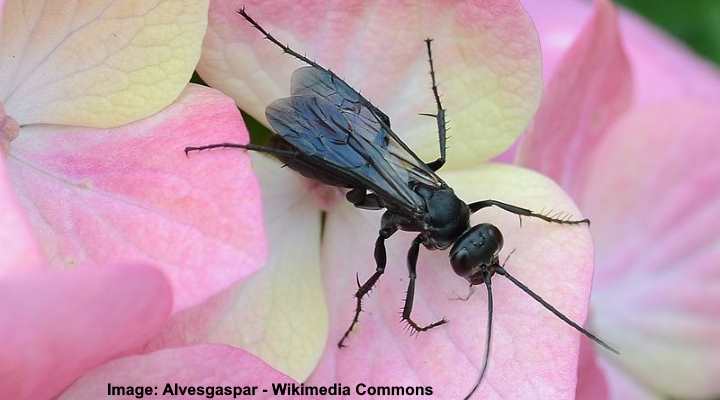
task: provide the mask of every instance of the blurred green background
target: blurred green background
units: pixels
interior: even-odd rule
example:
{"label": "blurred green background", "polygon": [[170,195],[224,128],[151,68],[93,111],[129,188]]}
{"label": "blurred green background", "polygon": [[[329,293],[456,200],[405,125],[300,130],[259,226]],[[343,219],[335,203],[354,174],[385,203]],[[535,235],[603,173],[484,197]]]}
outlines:
{"label": "blurred green background", "polygon": [[716,65],[720,65],[720,0],[615,0],[615,2],[622,5],[647,19],[684,42],[698,54],[713,61]]}

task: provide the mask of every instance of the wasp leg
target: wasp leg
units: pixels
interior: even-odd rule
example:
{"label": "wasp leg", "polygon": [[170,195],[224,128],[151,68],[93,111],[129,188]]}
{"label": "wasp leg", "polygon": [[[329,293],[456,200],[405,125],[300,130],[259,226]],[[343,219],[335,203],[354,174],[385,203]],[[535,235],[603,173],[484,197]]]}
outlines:
{"label": "wasp leg", "polygon": [[430,163],[426,164],[432,171],[437,171],[446,163],[446,135],[447,129],[445,117],[445,109],[443,109],[438,92],[432,56],[431,45],[432,39],[428,39],[425,40],[427,48],[428,57],[430,68],[430,73],[432,84],[432,89],[437,108],[437,114],[420,114],[436,118],[437,123],[439,139],[440,157],[436,160]]}
{"label": "wasp leg", "polygon": [[284,53],[290,54],[292,56],[308,64],[309,65],[324,71],[330,72],[334,77],[335,75],[325,68],[321,66],[315,62],[300,54],[295,51],[288,46],[283,44],[268,32],[251,17],[246,12],[243,6],[240,10],[236,11],[242,16],[256,29],[262,33],[268,40],[282,49]]}
{"label": "wasp leg", "polygon": [[420,326],[411,319],[411,314],[413,305],[416,274],[416,267],[420,244],[423,242],[420,234],[414,240],[409,250],[407,258],[409,274],[409,282],[404,305],[402,315],[402,320],[408,323],[409,327],[415,332],[423,332],[446,323],[448,322],[445,318],[425,326]]}
{"label": "wasp leg", "polygon": [[[284,53],[288,54],[309,65],[327,73],[328,73],[333,80],[337,80],[347,85],[347,83],[333,72],[326,68],[295,51],[287,45],[282,43],[268,32],[251,17],[247,13],[243,6],[240,10],[236,11],[242,16],[256,29],[264,35],[264,37],[277,46],[281,48]],[[368,104],[373,111],[390,127],[390,122],[388,117],[372,104],[368,102]]]}
{"label": "wasp leg", "polygon": [[538,218],[548,222],[563,224],[590,224],[590,219],[574,220],[559,218],[555,218],[534,212],[530,210],[494,200],[484,200],[482,201],[474,202],[468,205],[472,213],[486,207],[495,206],[509,212],[520,216],[524,216]]}
{"label": "wasp leg", "polygon": [[381,201],[376,194],[372,193],[368,194],[365,188],[354,188],[346,193],[346,199],[356,207],[358,208],[370,210],[379,210],[384,208]]}
{"label": "wasp leg", "polygon": [[362,310],[362,298],[369,293],[384,272],[386,264],[386,251],[384,241],[397,231],[396,225],[384,225],[380,231],[375,245],[374,256],[376,263],[376,272],[362,285],[358,284],[359,288],[355,294],[356,302],[356,307],[353,319],[351,323],[337,344],[339,348],[345,347],[345,341],[354,327],[358,323],[360,313]]}
{"label": "wasp leg", "polygon": [[196,147],[187,147],[184,149],[186,156],[191,152],[217,148],[238,148],[272,154],[278,156],[294,157],[298,155],[298,152],[285,150],[272,147],[258,145],[247,143],[249,144],[221,143],[214,144]]}

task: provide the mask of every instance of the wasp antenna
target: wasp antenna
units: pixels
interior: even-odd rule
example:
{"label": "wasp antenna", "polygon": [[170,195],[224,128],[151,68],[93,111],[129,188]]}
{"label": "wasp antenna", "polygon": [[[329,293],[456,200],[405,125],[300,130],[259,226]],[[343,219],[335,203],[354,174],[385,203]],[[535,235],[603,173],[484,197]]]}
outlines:
{"label": "wasp antenna", "polygon": [[484,280],[488,295],[488,319],[486,331],[486,345],[483,359],[483,363],[480,374],[475,384],[469,393],[463,399],[468,400],[472,396],[482,382],[486,373],[488,365],[490,352],[492,327],[493,302],[491,284],[491,279],[489,275],[485,275]]}
{"label": "wasp antenna", "polygon": [[579,325],[567,317],[553,306],[546,301],[540,296],[534,292],[525,285],[510,274],[503,267],[497,266],[496,271],[497,273],[506,277],[514,284],[555,315],[567,324],[571,326],[584,335],[606,349],[618,355],[620,354],[618,350],[615,349],[596,336]]}

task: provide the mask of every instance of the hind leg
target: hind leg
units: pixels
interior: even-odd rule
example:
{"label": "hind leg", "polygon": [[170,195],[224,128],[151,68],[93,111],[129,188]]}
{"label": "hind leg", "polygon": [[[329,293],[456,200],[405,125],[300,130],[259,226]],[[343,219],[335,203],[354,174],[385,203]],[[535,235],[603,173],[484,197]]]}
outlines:
{"label": "hind leg", "polygon": [[445,109],[443,109],[438,92],[432,56],[431,45],[432,39],[425,39],[430,67],[430,73],[432,85],[432,89],[436,104],[437,110],[436,114],[420,114],[436,118],[438,129],[440,157],[436,160],[426,165],[433,171],[439,170],[446,163],[446,134],[447,130],[445,116]]}

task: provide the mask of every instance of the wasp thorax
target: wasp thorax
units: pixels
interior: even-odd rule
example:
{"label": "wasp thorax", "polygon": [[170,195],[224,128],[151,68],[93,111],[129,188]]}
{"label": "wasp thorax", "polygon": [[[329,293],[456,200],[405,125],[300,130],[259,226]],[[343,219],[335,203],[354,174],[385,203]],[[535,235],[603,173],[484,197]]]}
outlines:
{"label": "wasp thorax", "polygon": [[425,242],[426,247],[433,249],[445,249],[451,245],[462,233],[468,229],[470,212],[468,206],[453,193],[452,190],[447,189],[428,192],[422,192],[426,197],[428,211],[424,219],[425,226],[426,238]]}
{"label": "wasp thorax", "polygon": [[455,273],[465,278],[472,284],[479,284],[484,282],[484,274],[488,273],[490,274],[494,273],[494,267],[497,263],[499,253],[503,245],[503,236],[499,229],[493,225],[484,223],[476,225],[462,234],[457,240],[451,250],[449,255],[451,264]]}

